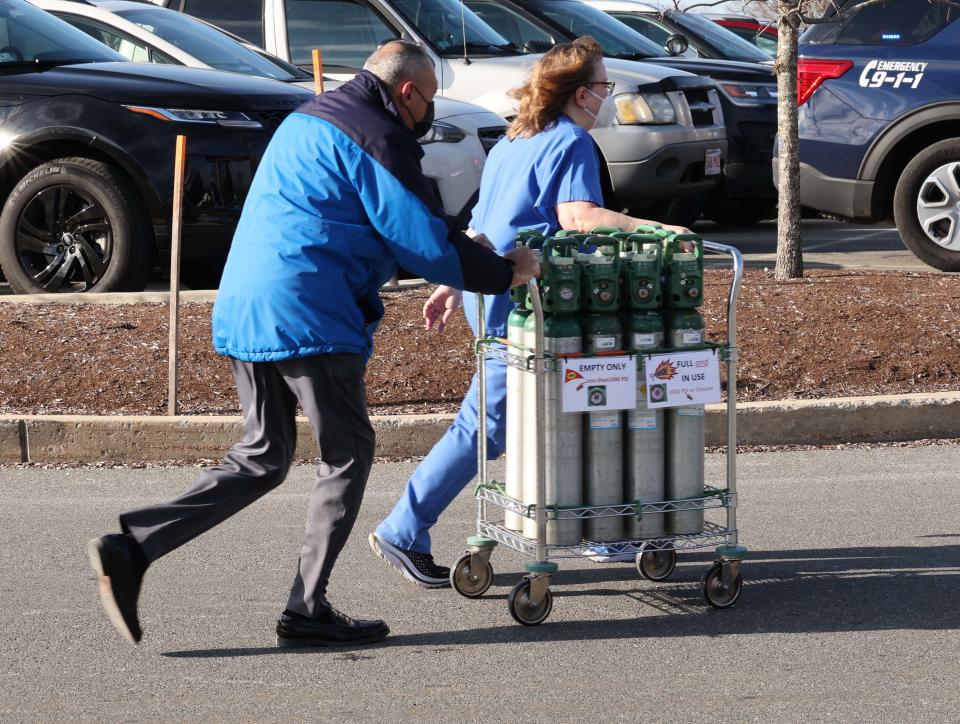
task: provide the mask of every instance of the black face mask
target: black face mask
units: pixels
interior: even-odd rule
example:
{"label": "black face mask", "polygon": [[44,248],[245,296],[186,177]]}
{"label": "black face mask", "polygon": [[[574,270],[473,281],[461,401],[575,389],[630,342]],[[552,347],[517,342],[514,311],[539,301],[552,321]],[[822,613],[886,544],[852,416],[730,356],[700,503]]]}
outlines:
{"label": "black face mask", "polygon": [[419,90],[414,86],[418,94],[426,104],[426,111],[424,116],[421,120],[414,123],[411,132],[415,139],[419,139],[426,135],[430,130],[433,124],[435,111],[434,105],[434,101],[427,102]]}

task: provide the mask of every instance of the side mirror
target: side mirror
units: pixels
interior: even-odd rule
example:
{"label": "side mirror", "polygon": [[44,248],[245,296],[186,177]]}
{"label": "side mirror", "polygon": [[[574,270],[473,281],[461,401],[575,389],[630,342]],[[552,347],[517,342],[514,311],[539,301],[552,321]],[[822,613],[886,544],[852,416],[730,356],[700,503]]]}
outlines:
{"label": "side mirror", "polygon": [[689,43],[685,36],[681,34],[674,34],[667,39],[664,47],[671,56],[679,56],[686,52],[689,46]]}
{"label": "side mirror", "polygon": [[556,44],[547,40],[529,40],[524,42],[523,47],[524,50],[530,53],[543,53],[548,51]]}

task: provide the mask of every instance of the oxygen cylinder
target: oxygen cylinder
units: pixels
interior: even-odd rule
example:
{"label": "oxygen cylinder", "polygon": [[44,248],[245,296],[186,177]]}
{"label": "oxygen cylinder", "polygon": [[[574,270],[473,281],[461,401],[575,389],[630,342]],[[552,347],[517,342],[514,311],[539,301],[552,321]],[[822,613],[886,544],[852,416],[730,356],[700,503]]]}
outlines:
{"label": "oxygen cylinder", "polygon": [[[544,439],[545,457],[544,461],[545,501],[540,501],[536,495],[536,479],[526,480],[524,499],[526,505],[542,503],[547,506],[578,507],[583,505],[582,462],[582,437],[583,413],[562,412],[563,378],[562,366],[545,374],[543,402],[539,418]],[[544,338],[546,352],[554,354],[579,353],[582,349],[582,333],[580,321],[576,315],[550,315],[545,319]],[[547,543],[553,545],[574,545],[582,539],[581,520],[549,520],[546,531]],[[524,519],[524,536],[532,538],[537,534],[535,520]],[[528,327],[534,324],[528,320]]]}
{"label": "oxygen cylinder", "polygon": [[[523,432],[523,390],[528,374],[516,367],[508,366],[506,373],[507,407],[506,414],[506,461],[505,482],[507,495],[519,501],[523,500],[523,462],[525,446]],[[531,312],[519,306],[510,311],[507,322],[508,332],[507,337],[510,342],[520,345],[524,344],[524,325]],[[522,517],[516,513],[505,511],[505,527],[511,530],[518,531],[522,529]],[[521,349],[513,348],[513,352],[519,354],[527,354]]]}
{"label": "oxygen cylinder", "polygon": [[[530,480],[524,499],[526,505],[542,503],[547,506],[578,507],[582,505],[582,413],[566,413],[562,411],[563,376],[561,359],[555,357],[555,369],[544,374],[544,397],[539,419],[544,440],[545,456],[544,464],[545,500],[541,502],[536,495],[536,478]],[[541,283],[543,307],[545,311],[544,328],[545,353],[552,356],[579,353],[582,349],[582,330],[578,315],[580,303],[580,281],[574,258],[577,241],[549,239],[544,244],[541,259],[542,278]],[[549,520],[546,531],[546,542],[552,545],[574,545],[582,539],[582,526],[580,520]],[[533,538],[537,532],[535,520],[524,519],[524,535]],[[526,323],[530,337],[535,336],[535,320],[531,316]],[[527,455],[535,452],[528,448]]]}
{"label": "oxygen cylinder", "polygon": [[[667,428],[666,457],[666,493],[669,500],[700,497],[704,493],[705,423],[703,404],[668,409],[666,418]],[[667,315],[668,346],[674,348],[700,347],[704,337],[704,318],[694,311],[674,310]],[[702,510],[667,513],[667,529],[674,534],[684,534],[699,533],[703,530],[704,514]]]}
{"label": "oxygen cylinder", "polygon": [[[584,485],[586,504],[591,506],[623,504],[623,460],[621,410],[611,410],[584,413]],[[620,349],[622,345],[622,334],[620,319],[614,315],[593,313],[584,316],[584,351],[588,353]],[[623,519],[618,517],[587,518],[586,538],[593,541],[613,541],[623,537]]]}
{"label": "oxygen cylinder", "polygon": [[[537,440],[536,433],[537,417],[542,406],[542,401],[536,397],[536,381],[531,373],[520,371],[524,378],[522,384],[521,401],[522,439],[525,447],[521,460],[522,478],[520,499],[524,506],[536,505],[537,501],[536,489],[538,472],[536,444]],[[522,341],[527,358],[534,353],[536,345],[535,317],[532,313],[532,304],[528,297],[525,302],[528,313],[524,323]],[[520,528],[526,536],[535,537],[536,530],[534,520],[523,517]],[[542,258],[541,250],[535,247],[542,245],[543,237],[532,238],[533,244],[528,243],[532,248],[534,255]]]}
{"label": "oxygen cylinder", "polygon": [[[641,353],[637,356],[637,401],[635,409],[625,411],[625,500],[646,503],[663,501],[666,497],[665,486],[665,436],[664,411],[647,409],[644,361]],[[626,346],[640,353],[661,348],[664,338],[664,323],[660,314],[652,311],[626,313],[623,318]],[[663,537],[665,531],[664,513],[645,513],[640,516],[627,519],[627,535],[632,539]]]}

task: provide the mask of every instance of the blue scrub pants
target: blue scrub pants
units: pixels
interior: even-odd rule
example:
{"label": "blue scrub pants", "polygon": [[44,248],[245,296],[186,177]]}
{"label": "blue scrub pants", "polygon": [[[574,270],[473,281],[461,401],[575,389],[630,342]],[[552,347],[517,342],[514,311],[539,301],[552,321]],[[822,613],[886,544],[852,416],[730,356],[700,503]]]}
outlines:
{"label": "blue scrub pants", "polygon": [[[419,466],[408,481],[402,496],[388,517],[381,523],[376,532],[379,537],[398,547],[428,554],[431,548],[430,529],[452,501],[477,473],[478,383],[475,373],[470,388],[452,425]],[[506,396],[506,364],[498,360],[487,360],[486,368],[488,459],[496,459],[505,450]]]}

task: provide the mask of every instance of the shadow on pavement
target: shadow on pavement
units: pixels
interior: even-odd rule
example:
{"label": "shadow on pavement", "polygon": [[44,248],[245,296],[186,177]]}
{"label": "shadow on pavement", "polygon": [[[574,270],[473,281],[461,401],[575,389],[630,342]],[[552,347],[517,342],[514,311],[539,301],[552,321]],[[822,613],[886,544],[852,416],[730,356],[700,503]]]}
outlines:
{"label": "shadow on pavement", "polygon": [[[960,578],[960,545],[921,547],[872,547],[749,552],[743,568],[744,591],[736,607],[719,612],[709,608],[699,594],[699,580],[712,560],[712,554],[681,555],[674,580],[656,584],[640,581],[632,564],[602,564],[591,568],[560,571],[553,581],[554,615],[563,607],[564,599],[574,596],[627,596],[660,612],[636,618],[607,620],[547,621],[540,626],[528,628],[513,624],[466,630],[394,635],[378,645],[362,647],[362,651],[398,647],[421,647],[691,636],[721,636],[778,633],[816,633],[894,630],[951,630],[960,628],[960,608],[954,604]],[[164,652],[162,656],[178,658],[224,658],[289,653],[343,652],[345,648],[288,650],[274,647],[187,650]],[[495,575],[495,585],[511,586],[520,579],[520,573]],[[960,532],[919,536],[919,538],[960,538]],[[636,580],[632,588],[610,588],[609,583]],[[511,620],[504,609],[496,620]],[[503,598],[496,594],[484,598]]]}

